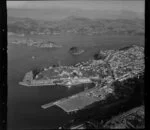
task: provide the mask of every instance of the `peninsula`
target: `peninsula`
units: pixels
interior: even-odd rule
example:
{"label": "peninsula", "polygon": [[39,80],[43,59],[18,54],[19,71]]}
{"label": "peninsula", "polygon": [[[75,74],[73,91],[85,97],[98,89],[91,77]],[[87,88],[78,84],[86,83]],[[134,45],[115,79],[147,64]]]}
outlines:
{"label": "peninsula", "polygon": [[[74,86],[76,86],[80,84],[93,83],[95,84],[95,87],[84,91],[75,95],[47,104],[41,106],[45,109],[55,105],[56,105],[61,108],[68,113],[80,110],[96,102],[102,101],[106,99],[111,96],[116,95],[116,90],[114,86],[119,86],[116,84],[126,84],[123,86],[127,86],[127,91],[129,91],[125,94],[129,94],[132,93],[131,88],[131,87],[134,82],[134,80],[137,80],[141,75],[144,71],[145,66],[144,65],[144,48],[142,47],[133,45],[125,49],[113,50],[102,50],[98,53],[104,57],[102,59],[94,60],[90,60],[86,62],[82,62],[74,65],[75,66],[65,66],[53,67],[45,68],[41,71],[37,73],[33,73],[33,71],[27,72],[22,82],[18,83],[25,86],[40,86],[49,85],[54,86],[56,85],[69,87]],[[124,89],[121,91],[125,92],[124,87],[120,88],[121,87],[117,87],[117,89]],[[124,93],[119,95],[124,96]],[[131,85],[129,85],[130,83],[131,81]]]}

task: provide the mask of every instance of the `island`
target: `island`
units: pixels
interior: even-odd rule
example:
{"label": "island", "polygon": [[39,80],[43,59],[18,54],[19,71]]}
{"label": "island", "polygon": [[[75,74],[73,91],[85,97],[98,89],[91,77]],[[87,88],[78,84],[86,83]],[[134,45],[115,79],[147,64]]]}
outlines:
{"label": "island", "polygon": [[[21,85],[28,86],[56,86],[56,85],[61,86],[65,86],[69,88],[73,86],[77,87],[82,84],[88,84],[93,83],[94,87],[79,93],[66,98],[60,99],[60,100],[43,105],[42,106],[43,109],[46,109],[54,105],[55,105],[63,109],[65,112],[70,113],[78,111],[84,109],[93,104],[97,102],[105,102],[107,99],[112,100],[116,100],[120,97],[126,97],[126,95],[130,95],[133,91],[135,85],[138,81],[143,75],[145,66],[144,63],[144,48],[140,46],[133,45],[133,46],[126,48],[128,49],[114,50],[100,50],[101,55],[103,55],[102,59],[95,60],[95,59],[84,62],[78,63],[72,66],[63,66],[53,67],[51,66],[35,73],[33,71],[27,72],[22,82],[18,83]],[[123,86],[121,87],[115,87],[117,86]]]}
{"label": "island", "polygon": [[10,43],[15,44],[23,44],[29,46],[34,46],[40,48],[59,48],[63,46],[57,44],[54,42],[47,40],[41,40],[29,39],[25,39],[19,40],[21,39],[16,39],[14,40]]}
{"label": "island", "polygon": [[79,55],[85,52],[83,49],[79,49],[78,47],[71,47],[69,50],[69,52],[73,55]]}

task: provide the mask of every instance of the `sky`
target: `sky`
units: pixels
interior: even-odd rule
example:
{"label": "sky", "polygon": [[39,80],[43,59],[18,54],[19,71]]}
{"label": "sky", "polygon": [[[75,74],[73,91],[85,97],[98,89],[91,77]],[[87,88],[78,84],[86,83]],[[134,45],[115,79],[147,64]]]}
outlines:
{"label": "sky", "polygon": [[7,1],[7,7],[9,8],[13,8],[32,9],[36,9],[57,8],[61,9],[66,8],[78,9],[87,10],[112,10],[116,11],[121,10],[128,10],[136,12],[144,12],[144,0],[137,0],[139,1],[133,0],[114,0],[97,1],[83,0],[79,0],[77,1]]}

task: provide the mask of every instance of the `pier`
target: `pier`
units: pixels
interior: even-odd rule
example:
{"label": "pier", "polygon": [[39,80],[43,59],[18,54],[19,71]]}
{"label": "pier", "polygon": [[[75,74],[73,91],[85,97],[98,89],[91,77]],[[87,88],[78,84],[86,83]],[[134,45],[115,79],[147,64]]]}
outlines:
{"label": "pier", "polygon": [[44,109],[46,109],[55,105],[55,102],[53,102],[40,106]]}
{"label": "pier", "polygon": [[90,96],[89,97],[88,92],[94,91],[98,89],[97,87],[93,87],[95,88],[91,88],[86,90],[74,95],[67,97],[61,99],[47,104],[40,106],[44,109],[50,108],[51,107],[55,105],[59,107],[63,110],[68,113],[77,111],[84,108],[85,107],[93,103],[101,100],[101,98],[97,97]]}

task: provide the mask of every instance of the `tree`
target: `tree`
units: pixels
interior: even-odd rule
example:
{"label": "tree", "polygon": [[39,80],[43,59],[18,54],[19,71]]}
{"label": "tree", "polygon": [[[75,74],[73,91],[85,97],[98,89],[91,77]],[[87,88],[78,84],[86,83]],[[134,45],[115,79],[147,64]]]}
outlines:
{"label": "tree", "polygon": [[43,72],[43,68],[39,68],[37,67],[32,70],[33,74],[33,79],[34,79],[36,75],[40,73],[42,70]]}
{"label": "tree", "polygon": [[95,53],[97,54],[93,54],[95,55],[93,56],[95,60],[101,60],[99,59],[104,60],[105,58],[105,56],[100,53]]}

